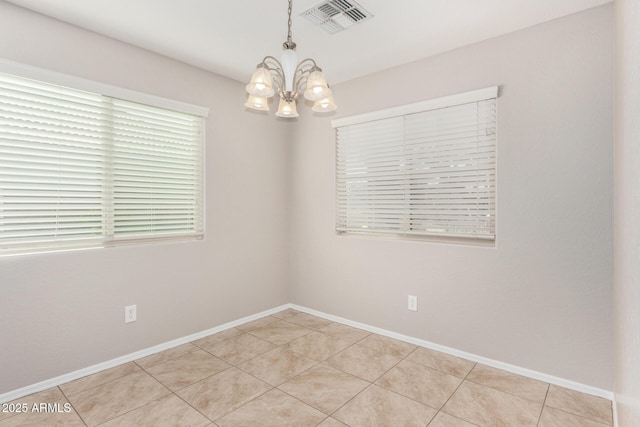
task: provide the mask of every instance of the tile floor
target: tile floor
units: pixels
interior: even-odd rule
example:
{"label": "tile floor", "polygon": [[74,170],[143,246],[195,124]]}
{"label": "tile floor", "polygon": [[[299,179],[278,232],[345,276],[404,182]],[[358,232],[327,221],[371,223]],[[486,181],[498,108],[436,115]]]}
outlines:
{"label": "tile floor", "polygon": [[[289,309],[217,334],[98,373],[18,400],[31,408],[32,403],[50,403],[55,412],[0,413],[0,426],[169,426],[220,426],[297,426],[398,426],[461,427],[484,426],[600,427],[613,425],[611,402],[601,399],[353,328]],[[64,404],[70,404],[70,412],[64,412]]]}

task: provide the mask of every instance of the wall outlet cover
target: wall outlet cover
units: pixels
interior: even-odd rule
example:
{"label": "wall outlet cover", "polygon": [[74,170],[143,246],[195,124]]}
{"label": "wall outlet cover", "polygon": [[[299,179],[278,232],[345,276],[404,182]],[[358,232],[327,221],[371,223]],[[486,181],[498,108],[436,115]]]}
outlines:
{"label": "wall outlet cover", "polygon": [[408,298],[408,310],[413,311],[417,311],[417,296],[409,295]]}
{"label": "wall outlet cover", "polygon": [[135,305],[125,306],[125,323],[128,323],[133,322],[137,320],[137,306]]}

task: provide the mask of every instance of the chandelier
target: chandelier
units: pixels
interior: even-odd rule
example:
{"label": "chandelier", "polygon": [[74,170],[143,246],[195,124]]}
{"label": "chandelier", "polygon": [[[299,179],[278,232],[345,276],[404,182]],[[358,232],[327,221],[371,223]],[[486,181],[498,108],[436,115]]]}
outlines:
{"label": "chandelier", "polygon": [[292,0],[288,0],[288,34],[287,39],[283,44],[283,50],[280,62],[272,56],[266,56],[257,66],[246,89],[249,95],[245,106],[259,111],[269,111],[268,99],[277,92],[280,98],[278,109],[276,113],[277,117],[293,118],[298,117],[296,106],[296,100],[299,94],[303,93],[306,99],[314,102],[313,111],[318,112],[328,112],[336,110],[336,106],[322,70],[313,59],[307,58],[298,63],[296,53],[296,44],[292,39],[291,25]]}

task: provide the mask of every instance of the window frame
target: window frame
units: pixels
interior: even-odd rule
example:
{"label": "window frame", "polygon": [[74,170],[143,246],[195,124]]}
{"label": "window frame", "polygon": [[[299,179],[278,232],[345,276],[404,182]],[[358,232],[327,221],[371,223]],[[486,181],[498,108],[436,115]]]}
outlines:
{"label": "window frame", "polygon": [[[58,252],[72,250],[102,248],[136,244],[160,243],[190,240],[203,240],[206,229],[206,172],[205,168],[206,150],[206,128],[209,109],[199,106],[114,86],[32,66],[0,58],[0,73],[11,75],[40,82],[121,100],[128,102],[194,116],[200,123],[198,147],[197,158],[199,165],[199,175],[195,178],[200,190],[193,205],[200,216],[201,229],[188,233],[171,235],[167,234],[149,235],[130,238],[124,237],[115,237],[109,233],[109,228],[113,232],[113,227],[104,228],[102,236],[95,239],[67,243],[59,241],[51,240],[50,244],[26,245],[3,249],[0,244],[0,257],[47,252]],[[109,220],[103,216],[101,221]]]}
{"label": "window frame", "polygon": [[[498,157],[497,110],[499,91],[498,85],[410,104],[334,119],[331,123],[336,132],[335,153],[336,168],[334,176],[335,182],[335,216],[334,221],[336,234],[342,236],[392,237],[406,239],[448,243],[457,243],[488,246],[495,246],[497,235],[497,162]],[[387,119],[400,118],[405,119],[411,115],[467,104],[482,102],[489,100],[495,100],[495,138],[493,146],[494,165],[493,194],[492,204],[493,208],[493,235],[457,235],[453,233],[413,233],[406,230],[393,230],[389,231],[364,228],[360,230],[350,230],[340,229],[339,194],[339,152],[339,134],[338,129],[356,125],[370,123]],[[404,160],[411,160],[406,156]],[[408,215],[408,211],[403,215]]]}

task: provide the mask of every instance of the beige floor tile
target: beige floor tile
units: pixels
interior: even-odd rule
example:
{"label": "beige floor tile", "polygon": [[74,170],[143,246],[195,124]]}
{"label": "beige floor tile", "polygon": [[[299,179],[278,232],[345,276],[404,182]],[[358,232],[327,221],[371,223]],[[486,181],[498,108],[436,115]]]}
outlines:
{"label": "beige floor tile", "polygon": [[294,316],[301,313],[301,312],[294,309],[289,308],[274,314],[271,316],[281,319],[286,319]]}
{"label": "beige floor tile", "polygon": [[60,388],[67,396],[81,392],[93,387],[100,385],[136,372],[140,372],[141,368],[133,362],[129,362],[85,377],[61,385]]}
{"label": "beige floor tile", "polygon": [[293,323],[306,328],[311,329],[318,329],[327,326],[332,323],[331,321],[324,319],[311,315],[305,313],[301,313],[294,316],[292,316],[286,319],[287,322]]}
{"label": "beige floor tile", "polygon": [[405,397],[373,385],[368,388],[336,412],[333,417],[352,427],[371,427],[402,426],[406,427],[419,426],[425,426],[433,417],[437,411]]}
{"label": "beige floor tile", "polygon": [[209,352],[231,364],[236,365],[275,348],[275,345],[267,341],[261,339],[249,334],[244,334],[237,337],[226,340],[205,348]]}
{"label": "beige floor tile", "polygon": [[326,363],[330,366],[372,382],[394,366],[400,359],[391,355],[379,352],[375,350],[357,343],[327,360]]}
{"label": "beige floor tile", "polygon": [[250,331],[251,334],[260,338],[271,342],[277,345],[283,345],[295,339],[312,332],[312,330],[284,321],[277,321],[266,326],[256,329]]}
{"label": "beige floor tile", "polygon": [[318,331],[337,338],[341,339],[350,343],[354,343],[361,340],[370,334],[369,332],[359,329],[337,323],[332,323],[318,330]]}
{"label": "beige floor tile", "polygon": [[315,365],[317,362],[284,348],[279,347],[275,349],[248,361],[238,366],[242,370],[274,386],[281,384]]}
{"label": "beige floor tile", "polygon": [[443,412],[439,412],[434,418],[428,426],[429,427],[476,427],[476,425],[454,417]]}
{"label": "beige floor tile", "polygon": [[227,363],[212,355],[202,350],[198,350],[175,359],[170,360],[148,368],[147,371],[156,379],[169,388],[174,391],[180,389],[219,372],[230,367]]}
{"label": "beige floor tile", "polygon": [[518,426],[523,427],[536,426],[542,408],[541,404],[471,382],[465,381],[445,405],[442,411],[456,417],[480,426]]}
{"label": "beige floor tile", "polygon": [[317,426],[320,427],[347,427],[345,424],[335,419],[336,418],[329,417]]}
{"label": "beige floor tile", "polygon": [[569,413],[545,405],[538,426],[541,427],[607,427],[607,424],[597,422]]}
{"label": "beige floor tile", "polygon": [[240,325],[235,328],[246,332],[266,326],[280,320],[279,318],[272,316],[267,316],[241,325]]}
{"label": "beige floor tile", "polygon": [[211,420],[217,420],[273,388],[269,385],[248,374],[236,368],[231,368],[206,379],[180,390],[177,394]]}
{"label": "beige floor tile", "polygon": [[145,405],[170,393],[170,391],[145,372],[138,372],[76,394],[69,396],[69,400],[82,418],[91,427],[102,423]]}
{"label": "beige floor tile", "polygon": [[375,334],[371,334],[358,343],[366,346],[383,353],[389,354],[396,357],[403,358],[413,351],[418,346],[391,338]]}
{"label": "beige floor tile", "polygon": [[280,389],[317,409],[327,414],[331,414],[358,393],[366,388],[370,383],[346,373],[335,369],[325,365],[320,365],[306,371],[280,386]]}
{"label": "beige floor tile", "polygon": [[477,364],[473,369],[466,379],[473,382],[524,398],[530,400],[540,403],[544,403],[549,384],[505,371],[486,366],[486,365]]}
{"label": "beige floor tile", "polygon": [[64,402],[54,403],[49,403],[48,408],[41,407],[37,410],[33,410],[33,402],[29,407],[29,411],[24,413],[15,414],[14,416],[0,420],[0,427],[34,427],[38,426],[55,427],[85,427],[85,423],[80,418],[71,405],[65,400]]}
{"label": "beige floor tile", "polygon": [[210,424],[210,420],[201,414],[178,397],[172,394],[120,416],[100,426],[101,427],[129,427],[133,426],[140,427],[203,427]]}
{"label": "beige floor tile", "polygon": [[[17,411],[22,409],[25,405],[28,410],[32,409],[33,404],[46,403],[54,403],[59,402],[66,403],[67,400],[58,387],[55,387],[39,392],[8,402],[11,406],[12,410],[7,412],[0,411],[0,420],[12,417],[18,415]],[[16,408],[16,405],[19,405],[20,409]]]}
{"label": "beige floor tile", "polygon": [[460,358],[430,349],[419,347],[405,359],[406,360],[441,371],[448,374],[463,378],[469,373],[474,366],[475,362]]}
{"label": "beige floor tile", "polygon": [[296,339],[287,344],[287,348],[297,353],[318,361],[323,361],[348,347],[350,343],[328,335],[318,332],[313,332],[309,334]]}
{"label": "beige floor tile", "polygon": [[376,381],[376,385],[391,390],[429,406],[438,410],[446,402],[463,380],[462,379],[407,361],[402,361]]}
{"label": "beige floor tile", "polygon": [[549,406],[605,424],[612,425],[612,406],[610,401],[599,397],[589,395],[557,386],[551,385],[544,405]]}
{"label": "beige floor tile", "polygon": [[189,343],[187,343],[170,349],[156,353],[146,357],[139,359],[135,361],[138,365],[145,369],[157,364],[165,362],[169,360],[174,359],[199,349],[198,347]]}
{"label": "beige floor tile", "polygon": [[321,412],[278,390],[275,389],[269,392],[245,405],[226,416],[215,422],[222,427],[253,427],[257,426],[264,427],[309,427],[316,426],[325,419],[326,415]]}
{"label": "beige floor tile", "polygon": [[231,328],[220,332],[194,341],[191,343],[201,348],[209,347],[218,343],[225,340],[236,337],[245,333],[245,332],[239,329],[235,328]]}

